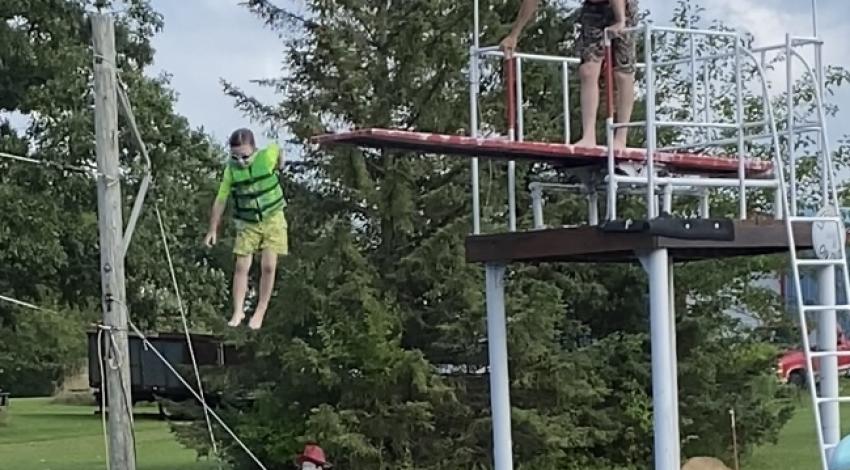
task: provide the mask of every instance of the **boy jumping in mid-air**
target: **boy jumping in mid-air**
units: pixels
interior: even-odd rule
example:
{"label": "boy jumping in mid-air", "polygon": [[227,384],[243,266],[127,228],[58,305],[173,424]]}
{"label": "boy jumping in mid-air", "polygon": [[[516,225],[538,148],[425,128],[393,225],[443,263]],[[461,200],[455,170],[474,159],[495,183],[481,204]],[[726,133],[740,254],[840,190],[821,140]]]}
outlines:
{"label": "boy jumping in mid-air", "polygon": [[218,229],[228,198],[232,196],[234,203],[233,213],[237,229],[237,234],[233,252],[236,256],[233,283],[233,315],[228,324],[233,327],[239,326],[245,317],[244,306],[249,273],[254,253],[261,253],[261,275],[259,297],[255,312],[249,322],[249,328],[256,330],[260,329],[269,303],[274,283],[278,256],[288,254],[287,223],[284,214],[285,201],[276,170],[284,163],[279,147],[273,143],[260,151],[256,147],[253,133],[247,129],[238,129],[231,135],[229,142],[231,157],[225,169],[218,193],[212,208],[208,232],[204,242],[209,248],[216,244]]}

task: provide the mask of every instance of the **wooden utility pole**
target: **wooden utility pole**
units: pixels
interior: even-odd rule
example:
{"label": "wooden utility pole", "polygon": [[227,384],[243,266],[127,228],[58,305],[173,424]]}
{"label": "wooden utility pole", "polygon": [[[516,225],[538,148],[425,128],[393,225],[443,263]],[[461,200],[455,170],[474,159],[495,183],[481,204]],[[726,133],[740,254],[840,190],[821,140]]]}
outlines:
{"label": "wooden utility pole", "polygon": [[116,470],[135,470],[135,446],[133,432],[131,388],[127,331],[127,313],[125,287],[124,258],[122,253],[123,233],[122,203],[119,172],[116,58],[113,20],[109,15],[97,13],[90,16],[93,30],[96,153],[98,172],[98,213],[102,290],[102,303],[107,350],[107,357],[111,359],[105,369],[106,383],[101,385],[108,397],[108,416],[109,468]]}

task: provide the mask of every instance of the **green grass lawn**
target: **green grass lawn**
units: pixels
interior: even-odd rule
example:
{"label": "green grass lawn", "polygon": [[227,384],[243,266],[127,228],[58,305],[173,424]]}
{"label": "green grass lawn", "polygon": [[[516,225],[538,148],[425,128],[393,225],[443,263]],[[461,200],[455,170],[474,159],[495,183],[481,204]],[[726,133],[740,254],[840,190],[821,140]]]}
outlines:
{"label": "green grass lawn", "polygon": [[[100,417],[94,414],[95,407],[53,404],[49,398],[12,399],[7,425],[0,425],[0,470],[93,470],[105,468],[103,436]],[[801,405],[797,413],[781,432],[778,444],[761,447],[742,463],[741,470],[771,470],[782,469],[805,470],[820,470],[817,453],[814,420],[807,394],[800,396]],[[194,451],[182,448],[170,433],[166,423],[157,419],[153,408],[138,408],[136,418],[137,470],[212,470],[217,467],[209,461],[196,462]],[[850,410],[842,406],[842,420],[844,435],[850,432]]]}
{"label": "green grass lawn", "polygon": [[[0,470],[96,470],[105,468],[103,432],[100,416],[94,414],[95,406],[76,406],[53,404],[49,398],[19,399],[12,399],[7,425],[0,425]],[[138,408],[135,419],[138,470],[211,470],[217,467],[208,461],[197,462],[194,451],[183,448],[174,438],[165,422],[156,419],[155,408]]]}
{"label": "green grass lawn", "polygon": [[[815,421],[811,406],[811,398],[805,391],[800,397],[801,403],[795,416],[786,425],[780,433],[779,442],[775,445],[767,445],[756,449],[752,457],[742,463],[742,470],[769,470],[782,469],[805,470],[821,470],[817,447],[817,439],[815,431]],[[850,430],[850,409],[846,406],[841,406],[841,418],[842,436],[846,436]],[[849,393],[845,384],[842,391],[842,395]]]}

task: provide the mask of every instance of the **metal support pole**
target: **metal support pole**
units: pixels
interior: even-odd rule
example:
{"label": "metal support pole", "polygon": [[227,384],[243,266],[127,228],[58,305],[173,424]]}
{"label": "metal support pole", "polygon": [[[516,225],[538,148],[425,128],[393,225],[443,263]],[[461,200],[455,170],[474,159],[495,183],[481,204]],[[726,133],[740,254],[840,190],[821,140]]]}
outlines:
{"label": "metal support pole", "polygon": [[672,215],[673,185],[668,184],[663,186],[663,196],[662,211]]}
{"label": "metal support pole", "polygon": [[747,217],[747,191],[745,183],[746,176],[745,161],[745,143],[744,128],[745,114],[743,102],[743,87],[741,55],[741,47],[739,35],[737,33],[734,37],[735,43],[735,75],[736,97],[736,118],[738,146],[738,167],[739,189],[739,218],[744,221]]}
{"label": "metal support pole", "polygon": [[[516,76],[515,86],[516,100],[515,113],[516,127],[512,129],[514,133],[515,140],[522,142],[524,137],[523,100],[522,69],[522,62],[521,58],[516,58],[515,72]],[[516,202],[516,165],[515,161],[511,160],[508,165],[508,181],[509,203],[509,230],[513,232],[517,230]]]}
{"label": "metal support pole", "polygon": [[[521,59],[517,57],[505,61],[506,77],[506,91],[507,107],[506,105],[508,132],[508,139],[512,141],[516,140],[516,133],[517,105],[522,106],[518,103],[516,94],[520,88],[516,85],[517,71],[521,66]],[[508,228],[511,232],[516,231],[516,209],[515,178],[516,165],[514,160],[508,161],[508,210],[509,214]]]}
{"label": "metal support pole", "polygon": [[[478,96],[480,83],[479,78],[479,60],[477,44],[478,40],[477,9],[477,0],[476,1],[476,28],[475,41],[476,45],[470,49],[470,64],[469,68],[470,94],[470,137],[477,138],[479,133],[478,112]],[[472,206],[473,216],[473,234],[480,234],[480,198],[479,175],[479,162],[477,157],[472,157],[471,162]]]}
{"label": "metal support pole", "polygon": [[819,31],[818,11],[817,4],[817,0],[812,0],[811,3],[812,9],[813,31],[813,37],[817,38]]}
{"label": "metal support pole", "polygon": [[534,229],[540,229],[544,228],[543,204],[542,195],[542,189],[538,186],[534,186],[531,190],[532,206]]}
{"label": "metal support pole", "polygon": [[569,64],[565,60],[562,64],[562,87],[563,99],[564,121],[564,143],[569,144],[571,140],[571,132],[570,128],[571,124],[570,111],[569,80]]}
{"label": "metal support pole", "polygon": [[[819,95],[824,101],[824,80],[822,56],[822,44],[815,44],[815,71],[816,87]],[[822,163],[822,188],[824,205],[828,204],[830,199],[829,194],[829,182],[832,170],[827,163],[828,158],[825,154]],[[813,38],[819,38],[819,20],[817,0],[812,0],[811,4],[812,12],[812,16]],[[822,133],[818,138],[818,149],[821,154],[825,153],[828,146],[828,142],[826,142]],[[825,130],[826,122],[820,122],[820,124]],[[834,201],[837,207],[838,201]],[[821,102],[821,106],[825,105]]]}
{"label": "metal support pole", "polygon": [[[690,56],[691,60],[690,64],[691,80],[691,96],[692,118],[696,122],[698,119],[697,94],[697,81],[696,40],[695,35],[691,34],[690,33],[689,38]],[[692,29],[693,25],[691,19],[690,5],[686,14],[688,15],[688,27]]]}
{"label": "metal support pole", "polygon": [[[479,76],[480,21],[479,4],[479,0],[474,0],[474,20],[473,45],[470,50],[470,69],[469,73],[470,83],[470,133],[472,138],[477,138],[479,129],[478,118],[478,97],[480,81]],[[480,234],[480,199],[479,176],[479,162],[477,157],[471,158],[471,164],[473,219],[473,234]]]}
{"label": "metal support pole", "polygon": [[511,407],[510,402],[506,323],[504,289],[505,265],[499,264],[486,264],[486,278],[487,326],[490,370],[490,387],[493,436],[494,470],[512,470]]}
{"label": "metal support pole", "polygon": [[[783,193],[778,186],[774,191],[774,220],[782,220],[783,216],[783,206],[785,202],[783,199]],[[777,183],[782,184],[778,180]]]}
{"label": "metal support pole", "polygon": [[790,206],[790,216],[797,216],[797,185],[796,166],[795,137],[794,133],[795,129],[794,103],[793,94],[794,86],[793,82],[792,65],[793,60],[792,51],[792,42],[790,34],[786,34],[786,69],[787,91],[786,90],[787,122],[788,132],[787,137],[789,168]]}
{"label": "metal support pole", "polygon": [[646,137],[647,157],[646,162],[647,184],[647,207],[648,219],[653,219],[657,217],[657,208],[655,202],[655,175],[654,154],[656,150],[656,105],[655,101],[656,97],[654,85],[654,68],[652,54],[652,39],[654,27],[648,24],[645,30],[644,47],[646,70],[645,78],[646,82]]}
{"label": "metal support pole", "polygon": [[[712,96],[710,72],[710,66],[711,62],[705,62],[703,65],[703,76],[705,91],[705,96],[704,117],[703,115],[704,122],[712,122],[712,111],[711,106],[712,100]],[[712,132],[710,128],[704,128],[705,133],[704,136],[706,140],[710,140],[713,136]]]}
{"label": "metal support pole", "polygon": [[514,160],[508,162],[508,181],[509,215],[509,231],[514,233],[517,229],[516,206],[516,178],[515,174],[516,170],[516,164]]}
{"label": "metal support pole", "polygon": [[[678,371],[676,321],[675,306],[674,261],[671,256],[668,261],[669,322],[670,334],[670,365],[669,369],[673,395],[672,404],[672,408],[674,431],[676,437],[680,436],[679,400],[678,393]],[[677,452],[674,453],[675,463],[674,469],[678,469],[681,467],[680,458],[680,454],[677,447]]]}
{"label": "metal support pole", "polygon": [[591,187],[589,190],[587,197],[588,201],[588,221],[591,226],[595,226],[599,225],[599,199],[598,194],[595,188]]}
{"label": "metal support pole", "polygon": [[613,54],[611,38],[607,35],[609,30],[605,29],[603,34],[605,55],[605,78],[607,107],[606,130],[607,162],[608,177],[607,200],[607,220],[615,220],[617,217],[617,202],[618,178],[616,171],[614,144],[614,139],[615,133],[614,126],[615,120],[614,97],[613,89],[614,85],[613,70]]}
{"label": "metal support pole", "polygon": [[[822,131],[818,137],[818,150],[822,157],[822,194],[824,205],[833,204],[838,208],[839,201],[831,201],[830,192],[830,182],[832,178],[832,169],[830,163],[831,157],[828,153],[829,145],[825,138],[825,131],[827,124],[823,113],[819,113],[819,119]],[[820,106],[825,108],[824,80],[823,69],[822,48],[822,44],[815,44],[815,74],[817,78],[817,83],[818,95],[821,101]]]}
{"label": "metal support pole", "polygon": [[108,401],[108,422],[109,464],[112,469],[135,470],[135,447],[133,429],[128,340],[123,245],[123,228],[118,143],[118,122],[116,62],[114,26],[112,17],[107,14],[93,14],[91,18],[93,33],[96,157],[98,169],[98,206],[103,320],[108,332],[110,356],[114,358],[115,366],[105,367],[107,397]]}
{"label": "metal support pole", "polygon": [[[607,145],[607,171],[608,175],[607,182],[607,220],[616,220],[617,216],[617,203],[618,181],[619,177],[616,173],[616,168],[613,145]],[[609,116],[606,120],[606,138],[609,143],[613,142],[614,136],[614,118]]]}
{"label": "metal support pole", "polygon": [[477,235],[481,233],[480,224],[480,204],[479,171],[479,165],[478,158],[476,157],[471,160],[472,183],[473,199],[473,234]]}
{"label": "metal support pole", "polygon": [[653,197],[654,209],[654,214],[656,214],[656,218],[661,212],[662,208],[663,191],[660,193],[656,192],[656,194],[654,198]]}
{"label": "metal support pole", "polygon": [[700,195],[700,199],[699,216],[702,218],[710,218],[710,192],[708,188],[703,188]]}
{"label": "metal support pole", "polygon": [[[820,351],[835,351],[837,347],[837,322],[835,310],[818,312],[817,335],[817,343]],[[839,394],[838,358],[833,356],[819,358],[820,364],[820,396],[826,398],[837,398]],[[822,419],[824,445],[837,445],[841,439],[839,408],[839,402],[827,402],[820,404]],[[820,305],[836,305],[836,275],[834,265],[818,269],[818,289]]]}
{"label": "metal support pole", "polygon": [[667,249],[657,249],[640,258],[649,277],[652,373],[654,441],[654,452],[655,470],[667,470],[680,468],[679,461],[679,448],[680,444],[676,421],[677,410],[675,383],[671,377],[671,371],[675,365],[675,352],[671,343],[672,337],[670,315],[670,293],[669,258]]}
{"label": "metal support pole", "polygon": [[476,57],[480,44],[480,21],[479,4],[479,0],[474,0],[474,29],[473,44],[476,50]]}
{"label": "metal support pole", "polygon": [[516,105],[515,109],[516,115],[516,125],[515,136],[517,141],[522,142],[524,141],[524,122],[523,105],[524,101],[523,84],[523,62],[521,58],[517,58],[515,70],[516,76],[515,88],[516,96]]}

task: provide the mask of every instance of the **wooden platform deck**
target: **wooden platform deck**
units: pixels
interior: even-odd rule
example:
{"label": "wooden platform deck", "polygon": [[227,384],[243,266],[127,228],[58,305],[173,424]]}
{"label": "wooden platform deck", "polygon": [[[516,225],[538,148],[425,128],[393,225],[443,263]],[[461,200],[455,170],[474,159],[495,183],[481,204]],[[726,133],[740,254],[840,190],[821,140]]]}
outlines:
{"label": "wooden platform deck", "polygon": [[[321,145],[352,145],[370,148],[384,148],[406,150],[425,153],[487,158],[507,159],[536,162],[548,162],[562,168],[572,168],[590,166],[604,166],[607,161],[607,148],[599,146],[590,148],[560,143],[524,141],[511,141],[504,138],[475,138],[465,136],[370,128],[313,137],[312,141]],[[656,163],[674,172],[691,173],[709,176],[728,176],[737,174],[739,163],[738,157],[707,155],[679,152],[656,152],[654,159]],[[745,159],[744,166],[748,177],[768,177],[772,169],[772,162],[754,159]],[[614,159],[619,162],[645,162],[647,158],[646,149],[629,149],[615,151]]]}
{"label": "wooden platform deck", "polygon": [[[617,263],[638,261],[636,253],[666,247],[674,261],[692,261],[708,259],[761,255],[788,252],[788,244],[784,221],[770,220],[756,221],[733,221],[734,237],[730,240],[705,240],[674,238],[645,232],[606,232],[597,227],[556,228],[540,230],[470,236],[466,240],[466,257],[468,262],[475,263],[501,262],[506,263],[572,262]],[[795,224],[795,239],[800,250],[812,248],[811,224]]]}

